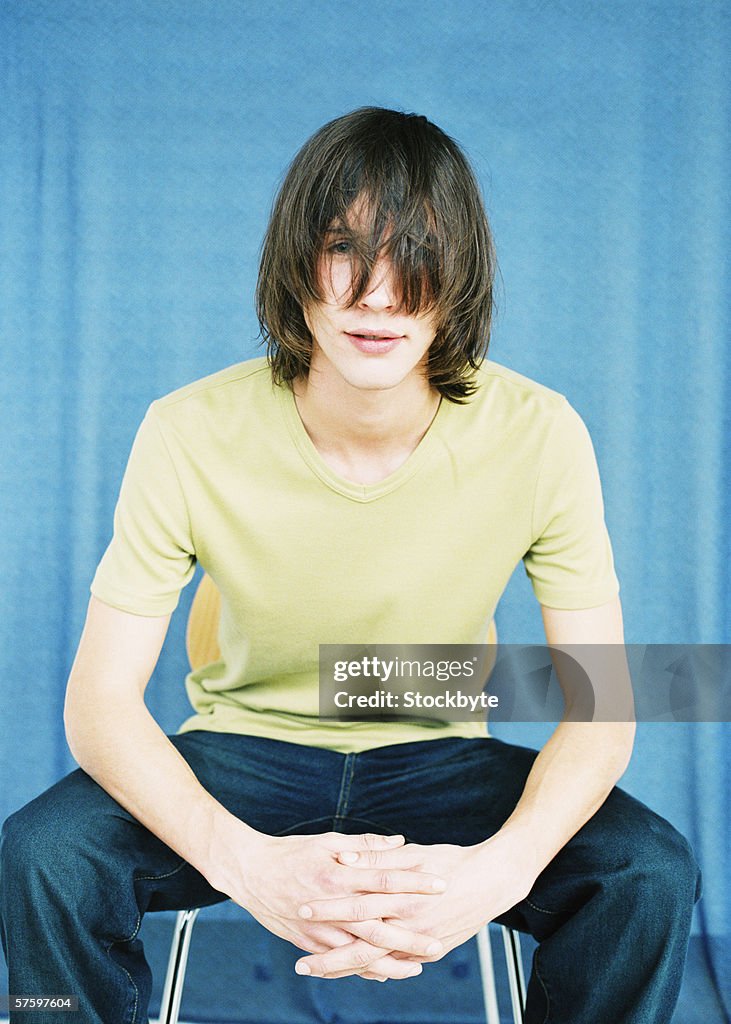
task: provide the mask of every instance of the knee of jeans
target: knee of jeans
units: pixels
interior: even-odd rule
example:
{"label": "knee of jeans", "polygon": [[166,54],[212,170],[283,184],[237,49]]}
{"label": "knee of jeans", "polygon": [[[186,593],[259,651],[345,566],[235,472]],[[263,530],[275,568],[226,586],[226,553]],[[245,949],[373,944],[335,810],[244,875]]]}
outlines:
{"label": "knee of jeans", "polygon": [[676,905],[691,905],[698,900],[701,894],[701,873],[692,849],[685,837],[666,821],[660,818],[653,818],[638,844],[635,853],[635,867],[646,895],[660,902],[667,901]]}
{"label": "knee of jeans", "polygon": [[23,885],[38,880],[56,878],[67,879],[78,876],[81,865],[77,854],[80,836],[73,824],[62,815],[57,815],[46,805],[34,801],[14,813],[5,821],[0,832],[0,883],[12,881],[14,886]]}
{"label": "knee of jeans", "polygon": [[45,853],[50,861],[53,861],[55,843],[48,844],[44,841],[42,824],[37,821],[30,804],[11,815],[4,823],[0,832],[0,880],[7,884],[12,880],[16,881],[28,875],[42,861]]}

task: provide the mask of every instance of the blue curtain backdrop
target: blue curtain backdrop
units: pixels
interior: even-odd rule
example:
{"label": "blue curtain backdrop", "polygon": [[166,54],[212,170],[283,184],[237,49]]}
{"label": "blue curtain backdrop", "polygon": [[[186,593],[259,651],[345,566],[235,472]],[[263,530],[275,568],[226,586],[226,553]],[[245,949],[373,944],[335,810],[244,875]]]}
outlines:
{"label": "blue curtain backdrop", "polygon": [[[259,351],[252,299],[258,248],[276,185],[295,150],[320,123],[362,104],[377,104],[425,113],[464,145],[482,182],[499,249],[503,287],[492,357],[565,393],[585,418],[597,448],[630,642],[731,643],[728,262],[731,240],[729,208],[730,8],[720,0],[616,0],[610,5],[571,0],[328,2],[221,0],[8,0],[0,6],[0,329],[2,333],[0,531],[4,541],[1,640],[5,666],[0,702],[0,818],[72,768],[61,720],[64,685],[81,629],[91,576],[110,534],[112,510],[132,437],[150,399]],[[712,985],[714,967],[720,985],[729,956],[729,726],[644,725],[625,784],[691,837],[705,872],[706,895],[696,916],[696,973],[686,984],[683,1022],[727,1020]],[[165,728],[175,729],[185,713],[183,633],[187,594],[151,687],[150,705]],[[519,570],[500,605],[498,625],[505,640],[540,640],[538,609]],[[545,729],[511,726],[499,734],[523,742],[541,742]]]}

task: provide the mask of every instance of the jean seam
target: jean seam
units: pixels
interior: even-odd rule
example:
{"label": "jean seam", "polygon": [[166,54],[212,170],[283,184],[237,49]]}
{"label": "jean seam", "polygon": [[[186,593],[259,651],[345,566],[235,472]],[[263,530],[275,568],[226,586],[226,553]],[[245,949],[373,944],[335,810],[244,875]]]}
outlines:
{"label": "jean seam", "polygon": [[[106,950],[107,955],[114,966],[120,968],[126,975],[134,992],[133,1013],[129,1024],[136,1024],[139,1001],[139,991],[131,975],[124,966],[115,962],[111,956],[111,950],[114,945],[130,942],[137,936],[141,925],[142,917],[138,909],[135,925],[132,932],[128,937],[115,939],[107,945]],[[186,864],[186,860],[181,860],[180,864],[173,870],[162,874],[137,876],[136,880],[158,880],[171,877],[180,871]]]}
{"label": "jean seam", "polygon": [[348,815],[346,813],[355,767],[355,757],[352,753],[346,755],[341,782],[340,792],[338,798],[335,814],[335,820],[341,820]]}
{"label": "jean seam", "polygon": [[[135,880],[159,880],[170,877],[178,872],[187,865],[188,862],[183,859],[177,867],[171,871],[162,874],[152,875],[143,875],[137,876]],[[135,933],[129,938],[134,938]],[[128,940],[119,940],[122,941],[130,941]]]}
{"label": "jean seam", "polygon": [[[139,1003],[139,991],[131,975],[127,969],[120,965],[115,963],[110,956],[109,957],[110,960],[125,973],[134,991],[134,996],[133,1013],[130,1019],[130,1024],[136,1024],[137,1020],[137,1011]],[[110,951],[112,943],[107,950],[107,954],[109,955]],[[138,918],[138,928],[139,926],[139,916]]]}
{"label": "jean seam", "polygon": [[111,963],[117,968],[121,969],[127,977],[134,993],[133,1013],[130,1019],[130,1024],[136,1024],[137,1018],[137,1012],[139,1001],[139,991],[131,975],[127,969],[113,960],[111,956],[111,950],[114,945],[118,943],[131,941],[135,936],[139,929],[141,921],[141,916],[138,911],[135,928],[130,939],[114,940],[106,946],[106,953]]}
{"label": "jean seam", "polygon": [[538,906],[529,899],[526,898],[524,902],[534,910],[540,913],[550,915],[557,916],[561,914],[561,911],[556,911],[548,910]]}

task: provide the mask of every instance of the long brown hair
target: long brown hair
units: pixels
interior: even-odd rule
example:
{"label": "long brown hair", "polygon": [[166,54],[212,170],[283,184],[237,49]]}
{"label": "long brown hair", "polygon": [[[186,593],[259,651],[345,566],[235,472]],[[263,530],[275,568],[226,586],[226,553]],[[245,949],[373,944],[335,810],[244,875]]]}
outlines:
{"label": "long brown hair", "polygon": [[[487,354],[493,307],[493,286],[496,266],[493,242],[478,184],[468,162],[456,142],[423,116],[366,106],[330,122],[317,131],[295,156],[276,198],[263,245],[256,295],[257,312],[275,380],[280,384],[308,374],[312,341],[303,310],[321,300],[319,265],[327,232],[337,225],[338,236],[348,236],[354,277],[348,305],[355,305],[365,293],[378,255],[383,251],[390,260],[402,310],[409,314],[430,310],[438,327],[428,355],[427,380],[446,398],[459,404],[473,392],[472,372]],[[357,203],[357,231],[352,228],[352,212]]]}

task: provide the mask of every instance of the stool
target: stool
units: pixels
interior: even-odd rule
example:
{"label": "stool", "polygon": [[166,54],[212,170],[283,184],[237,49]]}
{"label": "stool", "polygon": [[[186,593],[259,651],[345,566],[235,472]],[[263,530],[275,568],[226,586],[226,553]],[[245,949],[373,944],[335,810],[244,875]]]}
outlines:
{"label": "stool", "polygon": [[[189,951],[192,930],[200,908],[177,912],[158,1024],[178,1024],[179,1012]],[[521,955],[519,934],[511,929],[501,926],[510,992],[513,1024],[523,1024],[525,1007],[525,985]],[[491,943],[488,925],[476,935],[486,1019],[486,1024],[500,1024]]]}

